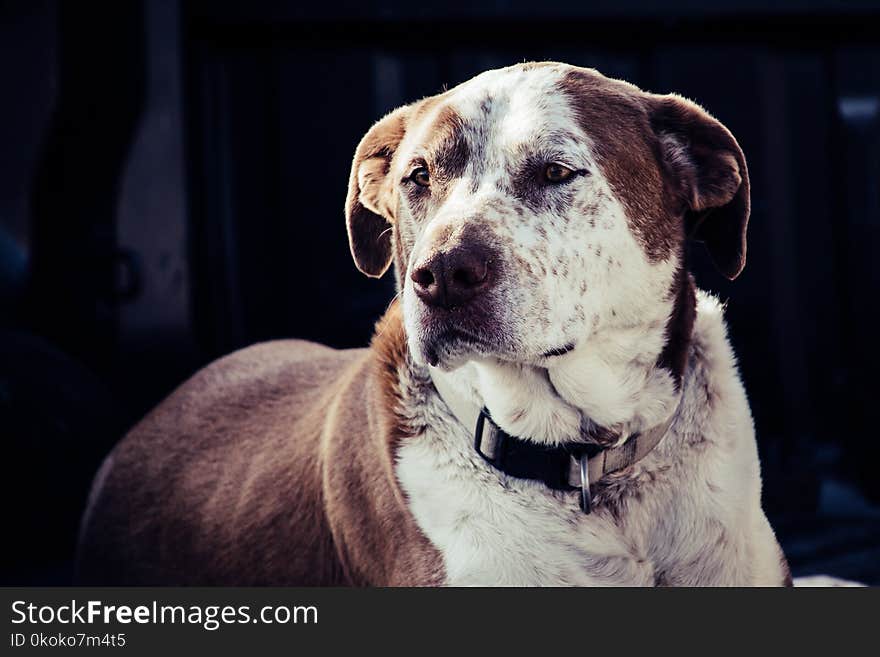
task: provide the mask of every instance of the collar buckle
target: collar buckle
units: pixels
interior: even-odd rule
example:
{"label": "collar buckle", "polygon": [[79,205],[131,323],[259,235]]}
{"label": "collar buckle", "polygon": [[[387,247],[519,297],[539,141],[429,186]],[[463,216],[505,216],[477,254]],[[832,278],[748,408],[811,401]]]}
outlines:
{"label": "collar buckle", "polygon": [[474,441],[474,448],[478,455],[489,464],[494,466],[500,468],[503,459],[505,444],[505,435],[500,432],[496,432],[494,443],[489,446],[490,453],[483,452],[486,419],[492,422],[488,412],[485,408],[480,410],[475,426]]}

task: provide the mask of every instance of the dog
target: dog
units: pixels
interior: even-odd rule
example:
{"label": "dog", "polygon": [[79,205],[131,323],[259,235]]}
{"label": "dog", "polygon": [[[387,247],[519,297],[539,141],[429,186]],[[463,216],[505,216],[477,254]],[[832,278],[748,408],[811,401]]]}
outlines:
{"label": "dog", "polygon": [[529,63],[487,72],[443,93],[399,108],[375,123],[355,150],[345,210],[350,249],[356,266],[369,277],[380,277],[394,264],[397,292],[368,349],[339,350],[292,339],[253,346],[219,360],[182,385],[116,446],[96,476],[82,525],[78,563],[80,581],[94,584],[643,586],[790,585],[786,559],[762,510],[760,470],[752,419],[718,300],[696,288],[685,261],[686,240],[700,240],[723,275],[734,280],[744,267],[750,200],[746,159],[731,133],[700,106],[677,95],[656,95],[590,70],[557,63]]}

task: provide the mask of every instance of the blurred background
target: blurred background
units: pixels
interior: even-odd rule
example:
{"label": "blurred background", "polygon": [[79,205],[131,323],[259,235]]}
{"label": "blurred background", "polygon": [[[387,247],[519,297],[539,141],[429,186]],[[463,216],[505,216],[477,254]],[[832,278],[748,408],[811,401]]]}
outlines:
{"label": "blurred background", "polygon": [[121,434],[198,367],[231,350],[265,339],[296,336],[340,347],[364,346],[393,291],[390,276],[378,283],[361,276],[350,261],[342,212],[351,157],[358,140],[375,119],[396,106],[454,85],[484,70],[531,59],[554,59],[591,67],[657,92],[676,91],[704,105],[734,132],[749,159],[753,193],[747,268],[734,284],[718,276],[698,244],[691,249],[697,282],[728,301],[727,316],[755,417],[765,478],[764,503],[796,575],[824,573],[880,585],[880,433],[874,421],[880,399],[879,313],[880,243],[880,3],[811,0],[746,0],[453,1],[431,4],[386,0],[322,3],[204,0],[114,1],[0,0],[0,477],[3,532],[0,584],[56,584],[69,582],[77,526],[92,474]]}

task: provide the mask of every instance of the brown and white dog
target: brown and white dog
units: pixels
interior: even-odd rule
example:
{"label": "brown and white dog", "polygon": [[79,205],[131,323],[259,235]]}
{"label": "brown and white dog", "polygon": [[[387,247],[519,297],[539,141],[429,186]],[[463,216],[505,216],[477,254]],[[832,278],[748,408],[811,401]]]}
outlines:
{"label": "brown and white dog", "polygon": [[[139,424],[112,452],[96,477],[81,534],[79,565],[83,582],[132,584],[379,585],[780,585],[790,581],[786,562],[760,504],[760,471],[751,415],[717,300],[695,289],[683,259],[688,236],[702,240],[721,271],[732,280],[744,267],[750,186],[743,152],[728,130],[699,106],[676,95],[653,95],[590,70],[542,62],[487,72],[445,93],[399,108],[373,126],[355,151],[346,209],[351,251],[359,269],[376,278],[395,264],[398,297],[378,325],[370,349],[340,351],[302,341],[260,344],[224,358],[195,375]],[[581,490],[516,475],[478,454],[468,419],[484,408],[491,424],[530,449],[541,444],[554,452],[592,445],[582,463]],[[624,453],[617,467],[591,469]],[[592,493],[591,514],[582,510],[586,493]],[[654,435],[647,450],[631,445]]]}

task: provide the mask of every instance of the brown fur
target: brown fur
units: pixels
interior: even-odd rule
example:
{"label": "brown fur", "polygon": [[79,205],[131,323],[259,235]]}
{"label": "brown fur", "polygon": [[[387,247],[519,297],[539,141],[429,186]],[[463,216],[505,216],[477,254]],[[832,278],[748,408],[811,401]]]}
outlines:
{"label": "brown fur", "polygon": [[689,348],[691,341],[694,323],[696,318],[696,288],[693,278],[682,265],[679,270],[670,293],[675,302],[674,307],[666,328],[666,342],[657,363],[671,372],[678,386],[680,386],[687,362]]}
{"label": "brown fur", "polygon": [[624,204],[632,231],[642,245],[649,258],[654,261],[666,260],[681,241],[678,235],[684,233],[680,220],[663,202],[665,182],[658,163],[648,114],[644,104],[644,93],[628,83],[610,79],[585,69],[576,69],[565,76],[561,83],[563,92],[568,95],[582,128],[591,138],[599,164],[614,193]]}
{"label": "brown fur", "polygon": [[655,261],[667,259],[686,234],[704,242],[719,270],[730,279],[736,278],[745,265],[750,189],[746,162],[738,143],[727,129],[698,105],[678,96],[648,94],[628,83],[607,78],[589,69],[575,69],[564,77],[560,89],[569,96],[582,128],[592,139],[599,163],[615,194],[625,206],[632,230],[650,258]]}
{"label": "brown fur", "polygon": [[445,105],[439,109],[437,116],[430,130],[432,137],[426,148],[433,162],[432,175],[444,181],[452,180],[462,175],[470,155],[467,141],[464,136],[462,119],[452,107]]}
{"label": "brown fur", "polygon": [[399,313],[394,305],[379,325],[372,349],[338,351],[302,341],[278,341],[249,348],[216,362],[189,380],[130,432],[111,454],[96,482],[84,522],[79,558],[79,582],[93,584],[171,585],[437,585],[444,580],[441,558],[416,526],[392,471],[393,442],[413,431],[393,413],[398,371],[407,355]]}

